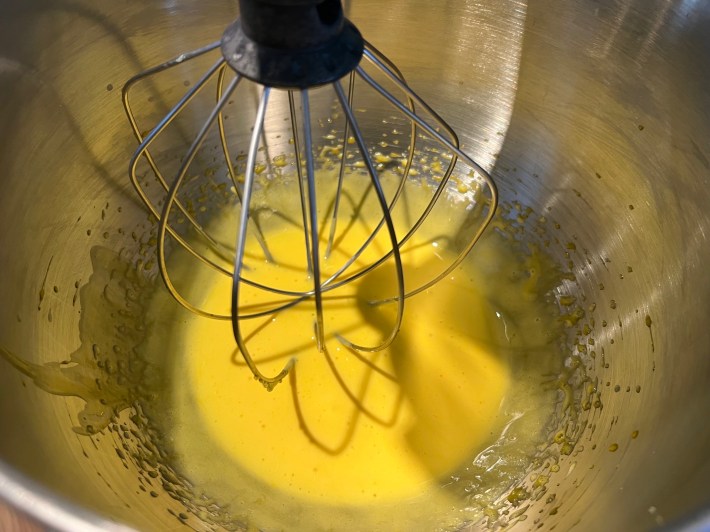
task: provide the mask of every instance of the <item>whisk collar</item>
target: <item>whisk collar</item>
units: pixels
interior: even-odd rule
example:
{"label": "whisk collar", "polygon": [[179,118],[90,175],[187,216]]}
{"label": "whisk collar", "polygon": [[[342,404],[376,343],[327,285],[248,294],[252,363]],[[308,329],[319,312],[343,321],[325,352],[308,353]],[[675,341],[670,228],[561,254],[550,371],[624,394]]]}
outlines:
{"label": "whisk collar", "polygon": [[241,17],[228,27],[222,38],[221,45],[223,55],[228,64],[238,73],[247,78],[267,86],[283,88],[307,88],[329,83],[341,78],[353,70],[359,63],[363,53],[364,41],[356,27],[344,17],[340,0],[240,0]]}

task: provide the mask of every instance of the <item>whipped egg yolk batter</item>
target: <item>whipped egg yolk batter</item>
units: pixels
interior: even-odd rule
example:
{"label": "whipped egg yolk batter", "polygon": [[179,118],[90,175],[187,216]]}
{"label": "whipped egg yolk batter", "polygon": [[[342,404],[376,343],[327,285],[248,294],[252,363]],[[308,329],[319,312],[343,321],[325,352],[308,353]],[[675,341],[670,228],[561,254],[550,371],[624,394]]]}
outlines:
{"label": "whipped egg yolk batter", "polygon": [[[406,300],[403,325],[393,344],[384,351],[369,353],[348,349],[335,337],[336,333],[358,343],[375,344],[389,331],[396,305],[381,305],[373,311],[357,305],[339,293],[325,295],[326,352],[319,352],[315,343],[313,303],[309,303],[260,319],[243,321],[244,336],[261,372],[273,376],[293,357],[297,361],[289,376],[270,393],[254,379],[235,346],[230,322],[196,318],[184,326],[182,383],[189,388],[182,415],[192,425],[191,436],[213,445],[261,483],[293,497],[331,504],[360,505],[416,497],[472,458],[494,437],[498,411],[510,384],[509,367],[492,346],[490,325],[493,313],[464,270],[459,270],[425,292]],[[268,235],[269,246],[277,265],[252,260],[244,275],[254,281],[279,286],[304,274],[288,261],[303,254],[303,234],[294,229]],[[393,294],[395,279],[393,269],[384,268],[345,290],[375,297]],[[227,281],[202,286],[205,306],[219,305],[231,289]],[[354,228],[338,244],[341,253],[353,253],[367,234]],[[240,304],[253,309],[276,296],[245,288]],[[418,253],[431,253],[432,242],[420,242],[402,257],[406,273]]]}

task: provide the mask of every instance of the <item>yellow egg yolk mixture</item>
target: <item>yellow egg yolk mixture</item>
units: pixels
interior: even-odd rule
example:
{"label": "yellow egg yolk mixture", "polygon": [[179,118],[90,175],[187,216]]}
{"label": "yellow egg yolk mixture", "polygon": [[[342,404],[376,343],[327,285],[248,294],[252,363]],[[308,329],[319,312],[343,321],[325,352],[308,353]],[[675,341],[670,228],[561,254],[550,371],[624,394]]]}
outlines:
{"label": "yellow egg yolk mixture", "polygon": [[[415,496],[474,456],[494,435],[493,427],[510,379],[507,365],[490,345],[489,328],[492,311],[464,271],[458,271],[419,295],[406,299],[403,325],[393,344],[387,350],[371,353],[348,348],[335,337],[337,333],[360,344],[377,344],[392,324],[396,305],[392,303],[370,310],[343,296],[324,294],[326,350],[319,352],[316,345],[312,301],[267,317],[242,322],[247,345],[263,374],[274,375],[293,357],[297,361],[289,376],[270,393],[252,377],[235,345],[230,321],[195,319],[185,330],[183,342],[186,360],[184,381],[205,433],[195,437],[208,437],[251,475],[267,485],[298,497],[331,503],[366,504]],[[272,256],[290,258],[273,264],[252,258],[243,275],[254,282],[280,286],[293,286],[304,271],[290,265],[303,253],[303,233],[287,230],[267,236]],[[396,279],[393,268],[383,268],[347,286],[347,293],[380,297],[393,294]],[[272,293],[245,288],[240,304],[252,311],[279,297]],[[216,305],[230,289],[227,281],[204,286],[204,306]],[[352,229],[338,244],[339,253],[352,254],[362,242],[364,233]],[[423,242],[401,257],[407,272],[416,253],[430,253],[436,242]],[[328,274],[328,261],[324,261],[324,279]]]}

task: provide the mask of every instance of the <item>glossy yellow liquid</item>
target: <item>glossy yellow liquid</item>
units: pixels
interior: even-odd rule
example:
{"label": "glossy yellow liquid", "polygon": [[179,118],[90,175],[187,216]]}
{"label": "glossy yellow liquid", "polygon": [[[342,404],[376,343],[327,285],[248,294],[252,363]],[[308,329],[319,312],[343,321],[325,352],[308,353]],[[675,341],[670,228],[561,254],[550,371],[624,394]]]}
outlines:
{"label": "glossy yellow liquid", "polygon": [[[352,300],[326,296],[324,312],[327,354],[316,350],[313,307],[310,302],[273,316],[243,322],[250,351],[265,374],[275,375],[292,356],[298,360],[290,375],[270,393],[253,377],[235,348],[230,322],[195,318],[183,331],[184,374],[181,379],[194,412],[202,428],[190,433],[212,444],[264,485],[294,497],[330,504],[364,505],[415,497],[472,458],[498,434],[494,430],[500,405],[511,383],[508,365],[492,347],[489,326],[493,312],[465,272],[460,270],[422,294],[406,300],[403,326],[394,343],[385,351],[370,353],[347,349],[335,336],[336,332],[361,343],[377,344],[391,327],[395,305],[359,306]],[[303,253],[302,233],[285,229],[268,237],[269,247],[274,257],[288,257],[274,265],[252,256],[246,275],[253,281],[292,287],[311,283],[294,264]],[[333,295],[353,294],[383,296],[392,294],[395,278],[392,269],[386,267]],[[229,291],[228,282],[204,286],[204,306],[219,306]],[[367,228],[354,228],[339,244],[340,253],[349,254],[358,249]],[[258,308],[275,295],[245,288],[242,307]],[[405,272],[437,242],[423,242],[404,255]],[[338,257],[324,263],[324,277],[338,265]]]}

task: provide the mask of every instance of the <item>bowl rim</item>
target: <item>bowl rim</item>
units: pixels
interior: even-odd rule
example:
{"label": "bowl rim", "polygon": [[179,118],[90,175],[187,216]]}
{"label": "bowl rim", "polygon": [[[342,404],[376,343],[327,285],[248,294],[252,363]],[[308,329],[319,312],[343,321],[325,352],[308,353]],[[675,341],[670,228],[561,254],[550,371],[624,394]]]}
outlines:
{"label": "bowl rim", "polygon": [[0,498],[14,508],[47,526],[51,530],[66,532],[137,532],[134,528],[111,521],[89,510],[83,508],[69,501],[55,492],[43,486],[17,470],[0,458]]}

